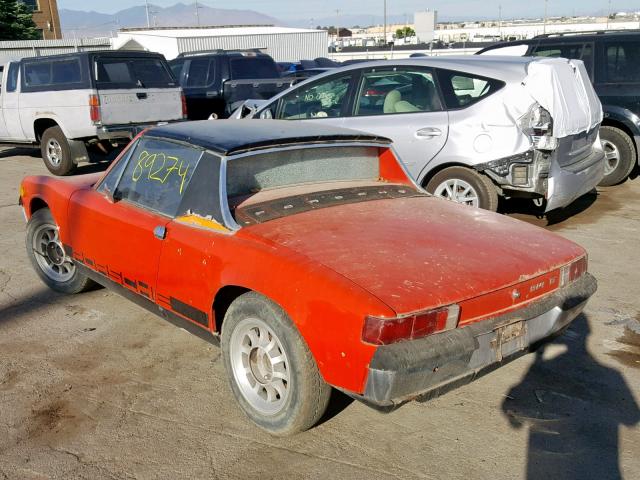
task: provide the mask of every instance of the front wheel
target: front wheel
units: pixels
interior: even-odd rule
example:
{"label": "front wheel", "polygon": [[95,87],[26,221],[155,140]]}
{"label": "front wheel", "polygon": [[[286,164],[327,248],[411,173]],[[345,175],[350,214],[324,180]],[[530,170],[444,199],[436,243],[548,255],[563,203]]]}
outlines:
{"label": "front wheel", "polygon": [[323,380],[312,355],[296,327],[280,307],[258,293],[249,292],[237,298],[230,306],[223,321],[221,340],[223,359],[232,391],[242,410],[257,425],[275,435],[284,436],[307,430],[317,423],[326,410],[332,388]]}
{"label": "front wheel", "polygon": [[42,209],[35,212],[31,217],[27,225],[26,248],[29,259],[36,272],[46,285],[58,292],[69,294],[79,293],[88,289],[93,285],[92,281],[78,271],[72,259],[67,255],[59,238],[58,227],[49,209]]}
{"label": "front wheel", "polygon": [[468,168],[455,166],[446,168],[436,174],[426,185],[426,191],[434,195],[442,197],[455,202],[492,211],[496,211],[498,206],[498,194],[496,188],[489,178]]}

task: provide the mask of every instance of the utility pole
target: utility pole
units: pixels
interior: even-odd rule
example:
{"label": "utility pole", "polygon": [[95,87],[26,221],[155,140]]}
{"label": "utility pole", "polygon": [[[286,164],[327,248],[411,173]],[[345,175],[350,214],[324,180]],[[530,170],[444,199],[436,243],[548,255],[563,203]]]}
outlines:
{"label": "utility pole", "polygon": [[546,34],[547,18],[547,14],[548,0],[545,0],[544,16],[543,33],[544,34]]}
{"label": "utility pole", "polygon": [[145,0],[146,17],[147,23],[147,28],[150,28],[150,20],[149,7],[148,0]]}
{"label": "utility pole", "polygon": [[498,7],[499,11],[499,23],[498,21],[499,35],[501,41],[502,39],[502,8],[501,3]]}
{"label": "utility pole", "polygon": [[606,30],[610,29],[609,28],[609,24],[611,13],[611,0],[609,0],[608,3],[607,17],[606,24]]}
{"label": "utility pole", "polygon": [[197,21],[197,26],[200,26],[199,7],[198,2],[199,1],[195,0],[195,13]]}
{"label": "utility pole", "polygon": [[384,0],[384,19],[383,38],[383,45],[386,45],[387,41],[386,42],[387,36],[387,2],[388,1]]}
{"label": "utility pole", "polygon": [[339,25],[339,16],[340,10],[338,9],[335,10],[336,14],[336,41],[340,38]]}

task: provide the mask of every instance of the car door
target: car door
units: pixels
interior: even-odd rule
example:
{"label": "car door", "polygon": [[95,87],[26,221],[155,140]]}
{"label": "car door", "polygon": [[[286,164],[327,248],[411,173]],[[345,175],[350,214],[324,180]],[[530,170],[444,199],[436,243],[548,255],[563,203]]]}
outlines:
{"label": "car door", "polygon": [[[301,120],[326,123],[330,125],[341,126],[344,122],[344,116],[347,114],[354,87],[354,71],[350,70],[319,79],[314,82],[306,83],[293,88],[279,99],[276,103],[269,105],[260,112],[259,116],[264,119],[273,117],[286,120]],[[270,115],[265,116],[265,112],[271,112]]]}
{"label": "car door", "polygon": [[20,112],[20,90],[19,86],[20,78],[20,64],[15,62],[9,63],[7,78],[7,83],[2,102],[2,113],[4,120],[7,134],[6,138],[9,140],[22,141],[26,140],[24,132],[21,125]]}
{"label": "car door", "polygon": [[443,105],[435,77],[431,69],[422,67],[404,66],[385,66],[363,69],[358,79],[353,104],[352,115],[346,118],[343,126],[387,137],[393,140],[395,149],[413,177],[417,178],[425,165],[438,154],[447,141],[449,126],[448,114]]}
{"label": "car door", "polygon": [[167,225],[175,214],[201,154],[199,150],[188,149],[180,144],[149,136],[145,136],[129,149],[126,155],[120,158],[97,188],[81,190],[73,194],[69,203],[69,237],[74,259],[132,293],[135,300],[157,301],[156,286],[159,260]]}
{"label": "car door", "polygon": [[221,158],[206,151],[200,161],[177,213],[166,228],[166,235],[163,243],[157,279],[158,304],[165,310],[173,313],[194,326],[213,331],[212,300],[221,283],[220,277],[226,246],[233,238],[224,226],[219,185]]}
{"label": "car door", "polygon": [[224,115],[224,102],[220,95],[219,87],[220,81],[219,77],[221,73],[217,67],[218,62],[216,57],[201,56],[186,60],[184,70],[184,76],[181,81],[187,102],[188,119],[193,120],[199,120],[208,119],[213,112],[220,117]]}
{"label": "car door", "polygon": [[617,111],[624,114],[624,110],[640,116],[640,40],[628,39],[603,39],[599,47],[601,51],[599,56],[602,60],[596,73],[595,89],[604,106],[615,106]]}

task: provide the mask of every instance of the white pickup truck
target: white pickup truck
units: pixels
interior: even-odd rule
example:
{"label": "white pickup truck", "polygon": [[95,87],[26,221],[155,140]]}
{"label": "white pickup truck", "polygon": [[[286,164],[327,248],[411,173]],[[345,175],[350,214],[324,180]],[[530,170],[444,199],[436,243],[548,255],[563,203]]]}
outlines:
{"label": "white pickup truck", "polygon": [[127,142],[142,129],[155,124],[186,119],[186,105],[182,91],[163,56],[159,54],[143,52],[105,52],[88,52],[23,59],[0,67],[1,80],[0,99],[0,146],[40,146],[44,162],[49,171],[57,175],[69,175],[79,163],[90,160],[87,148],[105,152],[122,142]]}

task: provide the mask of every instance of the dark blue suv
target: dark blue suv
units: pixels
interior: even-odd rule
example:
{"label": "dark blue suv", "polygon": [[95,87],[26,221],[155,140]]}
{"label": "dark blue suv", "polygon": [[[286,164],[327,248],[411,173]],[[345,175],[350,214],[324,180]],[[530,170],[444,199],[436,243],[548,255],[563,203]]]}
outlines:
{"label": "dark blue suv", "polygon": [[477,54],[497,54],[533,56],[560,57],[583,60],[598,95],[603,105],[604,117],[600,131],[600,135],[607,158],[605,176],[600,185],[609,186],[623,182],[631,173],[638,162],[638,154],[640,150],[640,30],[628,30],[626,31],[605,31],[585,33],[552,34],[539,36],[529,40],[501,43],[480,50]]}

